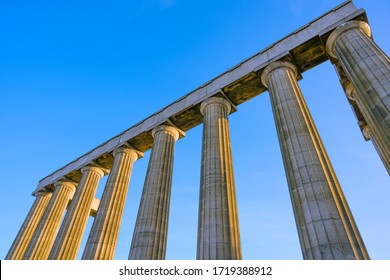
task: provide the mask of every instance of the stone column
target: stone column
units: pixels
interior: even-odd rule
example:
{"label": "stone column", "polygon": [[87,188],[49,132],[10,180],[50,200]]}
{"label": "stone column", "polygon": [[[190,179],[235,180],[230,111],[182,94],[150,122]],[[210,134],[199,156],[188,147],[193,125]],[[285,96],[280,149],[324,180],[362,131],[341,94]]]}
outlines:
{"label": "stone column", "polygon": [[170,201],[175,143],[179,137],[178,130],[170,126],[161,125],[153,129],[152,133],[154,141],[147,172],[135,227],[129,257],[132,260],[160,260],[165,259]]}
{"label": "stone column", "polygon": [[100,168],[92,166],[87,166],[81,169],[82,176],[67,212],[60,228],[49,256],[49,259],[54,260],[72,260],[76,259],[91,209],[91,205],[94,199],[95,195],[100,179],[104,176],[104,172]]}
{"label": "stone column", "polygon": [[[384,138],[377,138],[373,131],[372,130],[369,125],[366,125],[363,130],[363,133],[366,138],[371,140],[371,141],[379,155],[385,167],[389,174],[390,174],[390,150],[388,150],[388,146],[385,143],[381,142]],[[352,84],[350,83],[349,83],[346,88],[346,96],[350,99],[355,101],[360,110],[362,114],[363,115],[367,115],[367,111],[363,113],[361,110],[366,108],[360,104],[359,105],[359,100],[356,96],[356,91]]]}
{"label": "stone column", "polygon": [[235,188],[228,118],[231,108],[230,103],[222,98],[213,97],[208,99],[201,104],[200,110],[204,117],[201,172],[200,195],[198,230],[197,259],[204,260],[238,260],[242,258]]}
{"label": "stone column", "polygon": [[69,201],[70,196],[75,192],[75,184],[64,181],[57,181],[54,185],[55,187],[54,192],[42,217],[23,257],[23,259],[30,260],[46,260],[48,257],[54,241],[56,234]]}
{"label": "stone column", "polygon": [[263,84],[269,88],[276,126],[282,154],[300,241],[304,259],[368,259],[369,257],[348,205],[314,123],[296,79],[298,72],[297,68],[291,63],[281,61],[273,63],[266,68],[261,76]]}
{"label": "stone column", "polygon": [[113,151],[114,158],[114,162],[102,196],[98,210],[88,238],[86,246],[83,253],[82,259],[89,260],[113,260],[121,223],[125,205],[133,164],[139,157],[138,153],[133,149],[125,147],[120,147]]}
{"label": "stone column", "polygon": [[390,155],[390,63],[389,59],[377,45],[371,40],[371,32],[367,23],[360,21],[351,21],[343,24],[332,32],[327,41],[326,48],[329,55],[339,61],[341,66],[356,90],[355,100],[358,106],[372,131],[384,154]]}
{"label": "stone column", "polygon": [[21,260],[33,235],[44,212],[48,204],[52,194],[45,192],[41,191],[35,194],[36,198],[28,214],[17,235],[5,259],[8,260]]}

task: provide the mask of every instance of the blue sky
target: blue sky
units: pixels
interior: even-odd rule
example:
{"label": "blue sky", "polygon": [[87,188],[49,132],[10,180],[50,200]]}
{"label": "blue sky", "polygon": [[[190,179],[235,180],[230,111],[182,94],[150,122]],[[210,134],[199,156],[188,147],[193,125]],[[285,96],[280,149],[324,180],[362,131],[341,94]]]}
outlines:
{"label": "blue sky", "polygon": [[[2,158],[0,165],[2,194],[0,200],[0,258],[4,258],[34,200],[31,193],[42,178],[213,78],[331,9],[343,1],[276,0],[216,1],[163,0],[107,1],[78,0],[58,1],[35,1],[1,0],[0,5],[0,123],[1,130],[0,145]],[[238,111],[230,116],[230,124],[243,254],[243,259],[302,259],[269,98],[267,92],[238,107]],[[326,62],[304,73],[300,85],[346,196],[372,259],[390,259],[390,192],[389,177],[371,143],[364,141],[330,62]],[[201,125],[189,131],[176,147],[167,254],[167,259],[195,259],[199,189],[201,141]],[[135,163],[115,259],[127,259],[150,151],[143,158]],[[366,9],[375,40],[386,53],[390,53],[390,40],[388,35],[390,2],[386,0],[355,0],[356,7]],[[103,178],[96,196],[101,195],[105,182]],[[81,251],[92,223],[90,218]]]}

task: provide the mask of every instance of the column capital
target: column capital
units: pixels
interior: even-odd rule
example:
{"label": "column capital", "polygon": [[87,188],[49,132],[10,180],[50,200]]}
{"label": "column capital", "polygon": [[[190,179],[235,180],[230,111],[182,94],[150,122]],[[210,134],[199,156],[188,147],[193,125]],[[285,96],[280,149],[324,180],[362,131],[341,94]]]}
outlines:
{"label": "column capital", "polygon": [[287,68],[293,71],[296,77],[298,77],[299,72],[297,67],[292,63],[287,61],[275,61],[277,62],[273,62],[266,67],[262,73],[261,78],[261,80],[264,86],[268,88],[267,81],[269,74],[274,70],[280,68]]}
{"label": "column capital", "polygon": [[231,111],[231,104],[226,99],[219,97],[210,97],[201,103],[200,110],[203,116],[204,114],[204,109],[210,105],[213,104],[219,104],[224,106],[227,110],[227,114],[229,114]]}
{"label": "column capital", "polygon": [[171,126],[165,125],[160,125],[156,127],[152,130],[152,136],[155,137],[155,135],[159,132],[169,132],[174,138],[176,142],[178,140],[180,135],[178,130],[175,128]]}
{"label": "column capital", "polygon": [[113,151],[113,156],[115,157],[119,154],[126,154],[132,157],[136,160],[144,156],[143,155],[141,152],[135,150],[135,149],[126,146],[122,146],[117,148]]}
{"label": "column capital", "polygon": [[369,26],[366,22],[355,20],[354,20],[342,24],[333,31],[328,38],[326,44],[326,52],[333,58],[337,58],[334,52],[334,48],[333,48],[336,41],[339,37],[341,35],[347,31],[353,29],[359,29],[370,38],[371,38],[371,30]]}
{"label": "column capital", "polygon": [[65,186],[69,188],[73,191],[76,189],[76,184],[68,181],[60,180],[54,183],[55,188],[57,188],[61,186]]}
{"label": "column capital", "polygon": [[86,172],[91,171],[97,173],[100,177],[101,179],[104,175],[104,171],[100,168],[95,166],[88,165],[81,168],[81,172],[82,174]]}

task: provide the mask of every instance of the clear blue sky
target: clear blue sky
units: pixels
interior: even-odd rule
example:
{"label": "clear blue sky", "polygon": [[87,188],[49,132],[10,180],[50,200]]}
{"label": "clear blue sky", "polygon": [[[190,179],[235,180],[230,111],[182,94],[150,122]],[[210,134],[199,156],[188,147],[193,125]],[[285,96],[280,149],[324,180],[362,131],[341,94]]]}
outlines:
{"label": "clear blue sky", "polygon": [[[104,1],[80,0],[56,1],[38,0],[34,1],[2,0],[0,4],[0,149],[1,153],[0,258],[4,258],[34,200],[31,194],[42,178],[220,74],[341,3],[341,0],[278,0],[214,1],[164,0]],[[230,123],[243,254],[244,259],[302,259],[268,93],[267,92],[238,107],[238,112],[230,116]],[[372,259],[390,259],[390,182],[389,177],[371,143],[364,141],[332,65],[327,62],[303,74],[300,85]],[[191,130],[176,146],[167,255],[167,259],[194,259],[196,254],[197,219],[199,189],[201,140],[201,125]],[[135,163],[115,259],[127,259],[149,156],[148,151],[143,158]],[[386,53],[390,53],[390,40],[388,32],[390,25],[390,0],[355,0],[355,6],[366,9],[375,40]],[[97,195],[101,195],[106,180],[102,180]],[[87,232],[93,222],[90,217]]]}

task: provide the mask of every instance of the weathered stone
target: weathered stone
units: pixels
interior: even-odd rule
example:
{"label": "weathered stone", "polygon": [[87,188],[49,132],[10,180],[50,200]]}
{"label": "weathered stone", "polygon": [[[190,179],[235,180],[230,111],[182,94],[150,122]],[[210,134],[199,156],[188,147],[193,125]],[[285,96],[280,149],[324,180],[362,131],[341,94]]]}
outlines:
{"label": "weathered stone", "polygon": [[115,160],[105,187],[95,219],[83,253],[82,259],[95,260],[110,260],[114,258],[115,251],[121,223],[127,195],[133,164],[143,154],[141,154],[130,148],[124,147],[120,147],[113,152]]}
{"label": "weathered stone", "polygon": [[[273,61],[292,60],[301,72],[308,70],[328,59],[329,55],[339,70],[343,67],[343,83],[349,79],[356,89],[353,105],[354,111],[359,113],[359,125],[366,137],[371,139],[389,170],[390,147],[390,133],[389,60],[373,42],[367,25],[360,21],[367,21],[364,10],[356,8],[351,1],[346,1],[335,8],[174,102],[41,180],[34,193],[37,197],[40,192],[54,191],[49,202],[42,197],[36,200],[6,258],[13,259],[44,259],[48,256],[64,212],[75,186],[64,179],[74,182],[82,181],[61,228],[52,258],[73,258],[84,228],[87,214],[96,216],[82,259],[113,259],[133,164],[141,152],[152,150],[129,257],[131,259],[165,259],[172,174],[174,146],[181,130],[186,131],[204,122],[201,191],[197,259],[241,259],[241,252],[237,210],[228,123],[228,115],[231,109],[264,92],[269,88],[292,201],[304,258],[309,259],[368,259],[367,253],[324,148],[296,81],[298,70],[290,63]],[[95,183],[85,183],[84,168],[92,161],[100,167],[112,170],[100,204],[93,196]],[[59,252],[72,249],[71,256]],[[326,52],[323,44],[327,39]],[[262,82],[257,78],[262,74]]]}
{"label": "weathered stone", "polygon": [[279,61],[271,64],[265,69],[261,77],[263,84],[269,88],[274,116],[284,164],[300,241],[304,259],[368,259],[369,257],[334,171],[296,79],[298,72],[297,68],[291,63],[283,61]]}
{"label": "weathered stone", "polygon": [[327,41],[326,47],[329,55],[338,60],[353,86],[356,92],[354,98],[363,116],[373,133],[377,149],[388,171],[390,170],[389,164],[390,148],[390,60],[374,42],[371,38],[371,31],[367,23],[360,21],[351,21],[343,24],[334,30]]}
{"label": "weathered stone", "polygon": [[49,202],[27,249],[22,259],[31,260],[46,260],[49,255],[64,213],[69,202],[69,198],[75,192],[75,184],[63,181],[59,181],[55,183],[55,190]]}
{"label": "weathered stone", "polygon": [[200,196],[198,231],[197,259],[206,260],[237,260],[242,258],[239,228],[236,200],[235,186],[229,128],[228,123],[228,115],[231,109],[230,103],[222,98],[210,98],[203,102],[200,109],[204,117],[202,157],[201,173]]}
{"label": "weathered stone", "polygon": [[91,210],[91,206],[98,186],[99,180],[104,176],[104,172],[100,168],[92,166],[88,166],[81,169],[82,175],[81,180],[76,190],[56,238],[48,259],[55,260],[72,260],[76,259],[78,252]]}
{"label": "weathered stone", "polygon": [[42,191],[35,194],[36,199],[28,214],[11,247],[5,259],[8,260],[20,260],[23,256],[31,239],[46,208],[52,195],[51,193],[43,192]]}
{"label": "weathered stone", "polygon": [[154,142],[150,158],[142,195],[130,250],[129,259],[136,260],[160,260],[165,259],[167,238],[170,200],[174,155],[174,148],[176,140],[179,138],[179,131],[173,127],[162,125],[153,129],[152,134],[154,138]]}
{"label": "weathered stone", "polygon": [[[261,73],[264,68],[271,62],[286,56],[290,56],[298,64],[299,68],[306,71],[327,60],[328,57],[323,47],[323,36],[327,34],[342,23],[355,18],[365,19],[365,12],[356,8],[352,2],[346,1],[328,12],[262,50],[244,61],[192,91],[181,98],[152,115],[136,124],[120,134],[113,137],[106,142],[60,169],[47,176],[40,181],[35,191],[36,192],[52,184],[64,176],[79,182],[78,173],[72,171],[81,169],[87,163],[93,160],[99,162],[116,148],[128,143],[141,152],[145,152],[152,147],[153,139],[147,132],[157,126],[170,121],[181,130],[186,131],[202,123],[202,115],[199,111],[199,105],[206,99],[218,95],[222,89],[228,98],[237,106],[266,91],[257,78],[257,73]],[[102,163],[107,162],[103,159]],[[112,161],[108,160],[108,164]]]}

